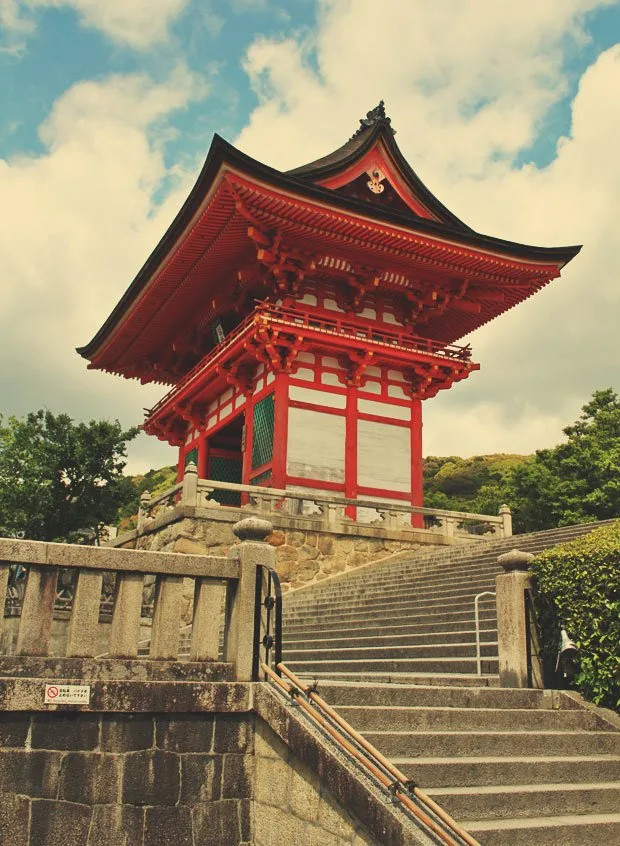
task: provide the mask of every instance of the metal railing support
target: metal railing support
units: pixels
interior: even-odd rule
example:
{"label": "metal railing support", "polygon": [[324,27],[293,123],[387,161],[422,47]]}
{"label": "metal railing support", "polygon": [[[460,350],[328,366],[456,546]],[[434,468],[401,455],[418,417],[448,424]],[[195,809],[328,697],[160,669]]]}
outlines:
{"label": "metal railing support", "polygon": [[479,607],[479,602],[482,597],[489,596],[495,597],[496,593],[492,591],[485,591],[476,595],[474,601],[475,623],[476,645],[476,653],[477,673],[478,677],[482,675],[481,645],[480,630]]}

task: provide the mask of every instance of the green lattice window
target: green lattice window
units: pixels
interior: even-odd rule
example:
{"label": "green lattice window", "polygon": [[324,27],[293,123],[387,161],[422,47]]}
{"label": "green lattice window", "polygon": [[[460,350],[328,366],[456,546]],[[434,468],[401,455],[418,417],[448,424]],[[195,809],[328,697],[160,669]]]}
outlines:
{"label": "green lattice window", "polygon": [[257,476],[250,480],[250,485],[259,486],[268,486],[271,481],[272,475],[272,470],[270,469],[257,475]]}
{"label": "green lattice window", "polygon": [[[241,483],[242,477],[242,462],[241,458],[236,458],[216,456],[211,456],[210,461],[209,476],[212,480],[229,482],[234,483]],[[240,506],[241,502],[241,496],[239,492],[235,491],[215,490],[209,497],[223,505]]]}
{"label": "green lattice window", "polygon": [[186,453],[184,461],[184,468],[190,463],[194,463],[197,467],[198,463],[198,448],[196,447]]}
{"label": "green lattice window", "polygon": [[252,469],[260,467],[272,460],[273,454],[274,420],[274,394],[265,397],[254,406],[253,417]]}

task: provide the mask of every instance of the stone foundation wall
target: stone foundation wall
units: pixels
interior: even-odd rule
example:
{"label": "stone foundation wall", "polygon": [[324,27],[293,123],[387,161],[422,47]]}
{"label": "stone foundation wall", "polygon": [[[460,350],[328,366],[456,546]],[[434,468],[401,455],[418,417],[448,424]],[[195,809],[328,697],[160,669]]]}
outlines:
{"label": "stone foundation wall", "polygon": [[254,846],[300,846],[307,843],[316,846],[373,846],[378,843],[358,821],[337,803],[331,792],[307,766],[292,754],[288,748],[264,722],[259,720],[256,727],[255,744]]}
{"label": "stone foundation wall", "polygon": [[[292,527],[283,526],[275,528],[266,541],[276,548],[276,566],[285,590],[317,582],[328,577],[380,559],[397,552],[419,548],[423,545],[420,541],[398,537],[404,533],[392,532],[393,537],[378,537],[376,528],[355,526],[355,531],[346,534],[303,527],[303,521],[294,521],[298,524]],[[191,554],[206,554],[225,555],[236,540],[232,533],[232,521],[221,522],[211,519],[185,518],[139,536],[133,543],[138,549]]]}
{"label": "stone foundation wall", "polygon": [[252,843],[251,820],[251,799],[253,792],[253,718],[250,714],[125,715],[121,714],[41,713],[4,713],[0,714],[0,843],[15,846],[152,846],[173,842],[176,846],[239,846]]}

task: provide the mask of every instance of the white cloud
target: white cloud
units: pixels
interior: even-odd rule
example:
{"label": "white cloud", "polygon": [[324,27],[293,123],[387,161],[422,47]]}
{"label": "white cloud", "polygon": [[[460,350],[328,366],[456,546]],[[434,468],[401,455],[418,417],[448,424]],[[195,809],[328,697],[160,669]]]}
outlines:
{"label": "white cloud", "polygon": [[170,24],[178,17],[188,4],[190,0],[0,0],[0,24],[11,30],[28,31],[34,27],[32,13],[39,9],[68,7],[74,9],[83,25],[100,30],[113,39],[137,49],[144,49],[166,38]]}
{"label": "white cloud", "polygon": [[[0,363],[0,392],[4,412],[21,414],[44,404],[56,411],[65,411],[78,417],[119,417],[127,424],[139,422],[141,406],[154,403],[162,390],[86,370],[86,364],[73,350],[91,338],[156,243],[183,201],[195,175],[176,170],[176,188],[161,206],[153,200],[164,178],[170,178],[159,139],[172,112],[205,93],[204,85],[181,66],[165,83],[155,84],[145,76],[114,76],[100,82],[83,82],[71,88],[58,100],[39,133],[48,151],[39,156],[0,160],[0,194],[7,210],[0,233],[0,264],[5,282],[0,288],[0,331],[6,352]],[[174,462],[174,451],[143,443],[133,450],[134,466],[144,452]]]}
{"label": "white cloud", "polygon": [[403,152],[432,191],[458,215],[478,230],[513,240],[552,245],[584,242],[584,251],[548,289],[473,335],[474,357],[482,363],[482,372],[425,404],[425,451],[456,453],[528,450],[557,442],[565,426],[594,389],[610,385],[620,388],[617,370],[620,342],[616,328],[620,291],[614,268],[620,245],[616,214],[620,185],[620,164],[616,151],[620,128],[620,46],[607,51],[584,73],[574,102],[571,135],[559,142],[556,159],[547,168],[514,165],[516,155],[536,141],[550,107],[567,96],[566,62],[588,41],[584,16],[610,0],[524,0],[520,4],[490,0],[390,0],[378,15],[375,0],[322,0],[317,30],[304,39],[255,39],[244,63],[260,102],[237,141],[246,151],[282,169],[301,164],[338,147],[355,129],[354,121],[384,97]]}
{"label": "white cloud", "polygon": [[[566,94],[565,57],[585,40],[582,15],[599,4],[594,0],[524,0],[519,4],[487,0],[388,0],[379,16],[375,0],[336,0],[320,3],[319,27],[305,39],[256,40],[248,52],[245,64],[260,101],[238,141],[251,155],[284,169],[331,151],[353,133],[358,119],[384,96],[404,153],[438,197],[475,228],[503,237],[552,245],[585,242],[584,251],[567,270],[563,279],[473,336],[474,353],[483,371],[425,404],[425,441],[428,452],[454,454],[529,450],[554,442],[593,389],[618,382],[619,336],[616,327],[620,293],[615,270],[620,243],[615,211],[620,190],[620,162],[615,151],[620,133],[620,47],[606,51],[583,76],[573,104],[573,126],[549,168],[513,167],[513,157],[536,136],[549,108]],[[0,161],[0,196],[9,212],[0,231],[0,264],[6,284],[0,285],[0,331],[9,354],[0,359],[0,395],[4,412],[21,413],[44,405],[82,417],[119,417],[127,424],[137,421],[140,407],[154,404],[163,390],[87,370],[72,348],[91,339],[184,201],[195,174],[177,169],[175,189],[162,206],[154,200],[168,176],[162,149],[173,112],[204,92],[183,67],[165,83],[155,84],[144,76],[120,76],[73,86],[56,104],[40,130],[45,154]],[[174,450],[145,438],[132,448],[132,470],[174,461]]]}

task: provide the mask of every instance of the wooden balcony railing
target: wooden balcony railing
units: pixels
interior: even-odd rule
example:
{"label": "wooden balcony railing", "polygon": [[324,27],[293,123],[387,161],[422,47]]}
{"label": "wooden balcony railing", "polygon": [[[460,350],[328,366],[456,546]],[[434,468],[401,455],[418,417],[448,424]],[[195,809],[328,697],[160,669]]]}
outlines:
{"label": "wooden balcony railing", "polygon": [[262,328],[271,328],[298,333],[302,330],[311,337],[327,336],[350,347],[361,342],[379,349],[415,353],[423,357],[437,358],[441,361],[470,362],[471,350],[469,346],[446,345],[436,341],[414,335],[402,329],[359,323],[336,316],[319,316],[311,312],[277,306],[262,301],[253,312],[247,317],[189,371],[174,386],[145,416],[148,420],[182,393],[183,389],[196,379],[201,373],[217,364],[222,364],[239,345]]}

